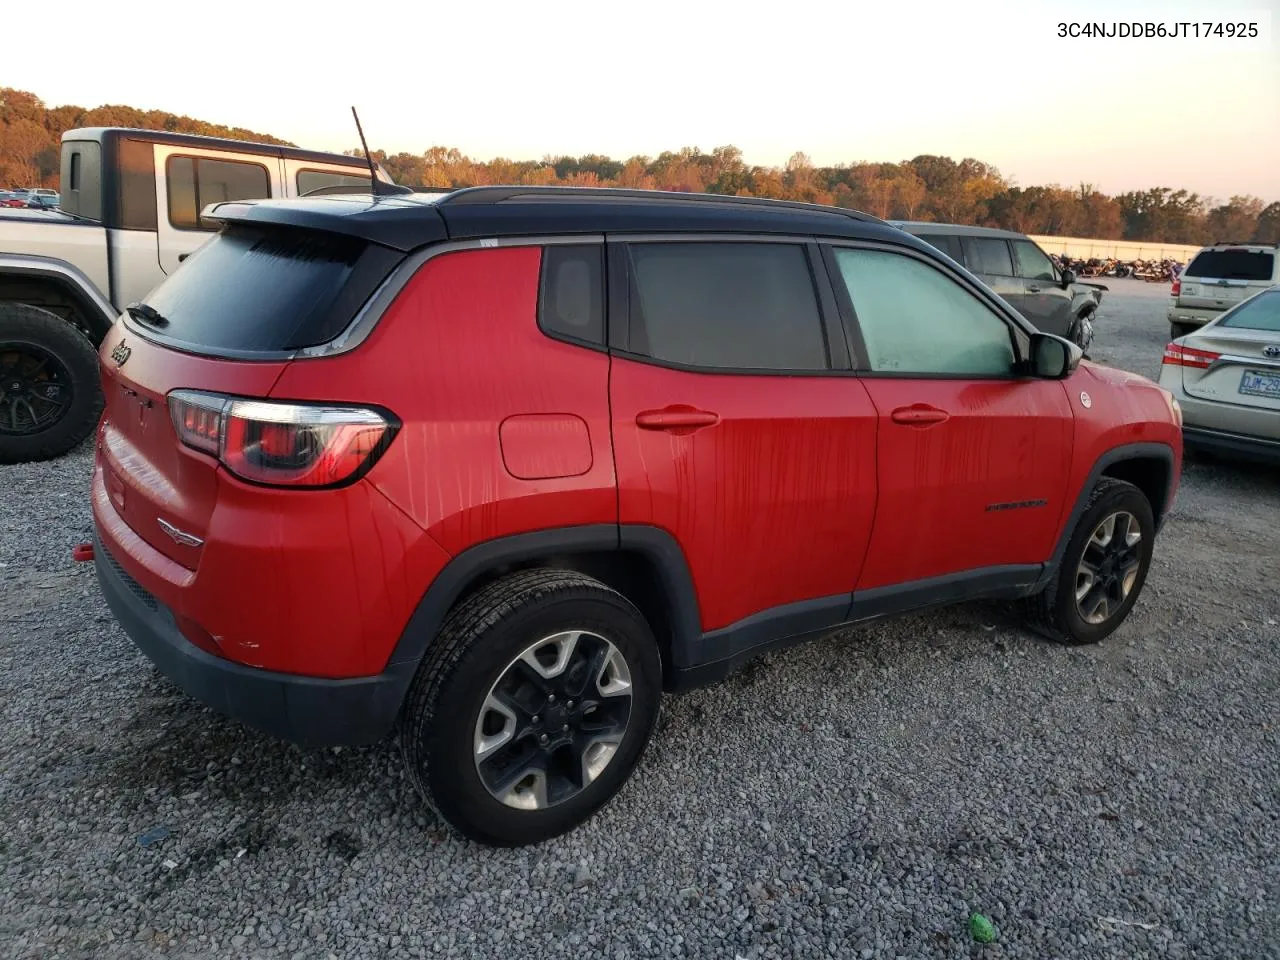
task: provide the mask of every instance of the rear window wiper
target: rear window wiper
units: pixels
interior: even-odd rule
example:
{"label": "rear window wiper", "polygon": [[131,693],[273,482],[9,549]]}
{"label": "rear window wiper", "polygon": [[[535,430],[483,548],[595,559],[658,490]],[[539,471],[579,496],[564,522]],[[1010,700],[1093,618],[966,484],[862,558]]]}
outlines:
{"label": "rear window wiper", "polygon": [[152,307],[142,302],[130,303],[125,309],[127,313],[136,320],[152,326],[161,328],[167,326],[170,321]]}

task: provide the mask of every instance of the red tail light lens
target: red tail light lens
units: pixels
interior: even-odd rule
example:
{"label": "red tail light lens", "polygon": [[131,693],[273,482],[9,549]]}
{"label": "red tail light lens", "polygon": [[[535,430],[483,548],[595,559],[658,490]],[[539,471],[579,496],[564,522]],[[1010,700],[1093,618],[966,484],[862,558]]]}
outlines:
{"label": "red tail light lens", "polygon": [[218,456],[222,429],[222,414],[228,398],[191,391],[176,391],[168,396],[170,414],[179,437],[184,443],[214,456]]}
{"label": "red tail light lens", "polygon": [[1174,279],[1172,283],[1171,294],[1172,296],[1176,297],[1180,295],[1181,281],[1180,279]]}
{"label": "red tail light lens", "polygon": [[359,478],[375,463],[394,437],[397,426],[389,416],[370,408],[301,404],[238,399],[194,391],[175,391],[168,396],[171,417],[180,440],[191,447],[215,455],[230,472],[247,481],[278,486],[313,488],[339,486]]}
{"label": "red tail light lens", "polygon": [[1162,361],[1164,365],[1181,366],[1202,369],[1206,369],[1222,355],[1219,353],[1188,347],[1172,341],[1166,346]]}

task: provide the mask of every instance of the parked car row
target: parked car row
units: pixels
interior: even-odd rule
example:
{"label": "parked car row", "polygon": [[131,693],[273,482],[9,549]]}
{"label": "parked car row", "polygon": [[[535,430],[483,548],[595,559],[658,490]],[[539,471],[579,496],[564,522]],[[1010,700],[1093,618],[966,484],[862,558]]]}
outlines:
{"label": "parked car row", "polygon": [[42,188],[20,188],[0,191],[0,207],[40,209],[55,209],[59,207],[61,198],[58,192],[50,189]]}

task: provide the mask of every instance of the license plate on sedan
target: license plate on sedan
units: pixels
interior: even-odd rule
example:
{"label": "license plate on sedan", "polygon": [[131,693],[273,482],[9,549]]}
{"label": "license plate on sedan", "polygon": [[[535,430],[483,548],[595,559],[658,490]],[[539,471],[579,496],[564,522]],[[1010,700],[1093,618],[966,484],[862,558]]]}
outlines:
{"label": "license plate on sedan", "polygon": [[1280,374],[1276,374],[1247,370],[1243,372],[1239,388],[1239,393],[1249,395],[1280,399]]}

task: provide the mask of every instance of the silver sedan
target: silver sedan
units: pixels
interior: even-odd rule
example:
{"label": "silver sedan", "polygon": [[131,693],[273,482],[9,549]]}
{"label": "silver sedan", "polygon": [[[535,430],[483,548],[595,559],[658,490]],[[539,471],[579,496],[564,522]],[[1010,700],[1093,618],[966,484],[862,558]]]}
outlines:
{"label": "silver sedan", "polygon": [[1184,441],[1188,448],[1271,462],[1280,462],[1280,285],[1274,285],[1233,307],[1194,332],[1173,341],[1166,347],[1159,383],[1171,392],[1182,408]]}

